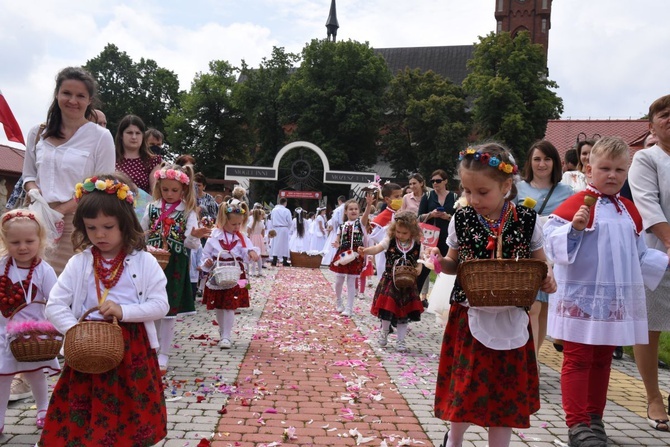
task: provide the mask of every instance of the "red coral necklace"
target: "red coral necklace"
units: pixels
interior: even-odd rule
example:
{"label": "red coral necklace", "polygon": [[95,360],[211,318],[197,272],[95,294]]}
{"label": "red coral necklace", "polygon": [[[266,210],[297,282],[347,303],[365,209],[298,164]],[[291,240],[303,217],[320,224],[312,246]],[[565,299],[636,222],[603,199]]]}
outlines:
{"label": "red coral necklace", "polygon": [[25,280],[19,282],[22,286],[20,290],[13,294],[10,292],[11,282],[9,278],[9,272],[10,268],[13,264],[13,258],[9,257],[5,267],[4,273],[2,277],[0,277],[0,303],[7,305],[13,305],[18,302],[22,301],[27,302],[27,292],[30,288],[33,274],[36,267],[39,262],[39,258],[35,257],[31,263],[28,274]]}
{"label": "red coral necklace", "polygon": [[94,246],[92,249],[94,269],[96,281],[100,281],[108,291],[118,283],[124,269],[124,261],[126,254],[125,250],[120,250],[116,257],[109,261],[105,260],[98,248]]}

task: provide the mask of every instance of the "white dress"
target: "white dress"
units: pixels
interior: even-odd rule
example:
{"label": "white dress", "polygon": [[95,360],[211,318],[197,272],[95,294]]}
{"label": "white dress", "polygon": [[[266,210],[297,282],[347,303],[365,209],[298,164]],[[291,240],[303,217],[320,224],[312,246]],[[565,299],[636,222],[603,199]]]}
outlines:
{"label": "white dress", "polygon": [[310,242],[310,251],[316,251],[320,252],[324,250],[324,246],[326,242],[326,232],[327,224],[326,220],[325,215],[318,214],[314,220],[312,226],[312,238]]}
{"label": "white dress", "polygon": [[299,236],[297,229],[297,221],[295,217],[292,222],[291,231],[291,235],[289,241],[289,251],[299,253],[308,251],[309,245],[306,244],[308,231],[307,228],[307,220],[303,220],[303,236]]}
{"label": "white dress", "polygon": [[[10,342],[7,332],[7,326],[9,319],[0,314],[0,375],[12,375],[22,372],[30,372],[42,369],[56,373],[61,370],[57,359],[39,362],[20,362],[15,359],[10,350]],[[33,273],[32,282],[37,288],[36,296],[27,296],[26,302],[39,301],[46,301],[51,290],[57,280],[54,270],[47,262],[41,261],[36,267]],[[11,319],[16,322],[29,321],[47,321],[44,304],[30,304],[21,310]],[[8,275],[11,282],[23,281],[28,275],[28,269],[16,268],[15,264],[10,267]],[[8,257],[6,256],[0,260],[0,272],[4,272]]]}
{"label": "white dress", "polygon": [[344,203],[334,210],[330,220],[328,221],[328,225],[332,228],[326,240],[322,249],[323,256],[321,265],[329,265],[338,249],[332,246],[337,237],[337,230],[344,222]]}
{"label": "white dress", "polygon": [[665,272],[668,260],[664,252],[647,248],[643,237],[636,234],[634,222],[623,205],[619,204],[622,214],[618,213],[614,204],[608,199],[600,197],[592,209],[595,214],[593,226],[581,232],[573,231],[571,222],[552,214],[544,227],[546,253],[554,262],[554,273],[558,288],[549,301],[548,334],[554,338],[592,345],[604,345],[625,346],[648,343],[648,329],[644,285],[655,289]]}

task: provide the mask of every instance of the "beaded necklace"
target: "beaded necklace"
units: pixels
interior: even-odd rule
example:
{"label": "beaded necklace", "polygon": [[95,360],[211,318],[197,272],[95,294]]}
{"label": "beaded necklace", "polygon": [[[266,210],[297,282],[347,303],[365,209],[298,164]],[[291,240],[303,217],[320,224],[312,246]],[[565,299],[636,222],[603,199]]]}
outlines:
{"label": "beaded necklace", "polygon": [[509,201],[505,201],[502,208],[500,216],[497,220],[487,218],[487,217],[477,213],[477,215],[480,221],[490,233],[487,241],[486,250],[493,251],[492,256],[495,251],[497,238],[501,236],[503,227],[508,220],[509,215],[512,213],[512,208]]}
{"label": "beaded necklace", "polygon": [[28,274],[25,280],[19,282],[21,289],[12,293],[11,288],[11,282],[9,278],[9,272],[10,268],[13,264],[13,258],[9,257],[6,264],[3,276],[0,279],[0,304],[12,306],[16,304],[20,304],[27,301],[30,296],[31,283],[33,274],[36,267],[39,262],[39,258],[35,257],[31,262]]}
{"label": "beaded necklace", "polygon": [[99,301],[101,299],[99,283],[102,283],[106,290],[102,298],[103,302],[109,290],[117,284],[124,270],[124,259],[126,255],[125,250],[120,250],[116,257],[109,261],[105,260],[98,248],[94,246],[91,251],[93,255],[93,262],[96,284],[96,288],[98,289]]}

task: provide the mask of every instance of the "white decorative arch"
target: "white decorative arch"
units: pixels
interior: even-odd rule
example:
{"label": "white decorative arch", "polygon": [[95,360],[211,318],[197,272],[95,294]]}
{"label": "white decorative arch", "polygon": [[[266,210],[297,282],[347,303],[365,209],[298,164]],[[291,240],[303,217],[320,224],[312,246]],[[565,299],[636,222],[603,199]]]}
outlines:
{"label": "white decorative arch", "polygon": [[272,167],[247,166],[235,165],[227,165],[225,171],[224,178],[227,180],[236,180],[242,185],[248,186],[248,180],[256,180],[277,181],[280,161],[287,152],[296,148],[303,147],[314,151],[320,158],[324,168],[323,183],[349,184],[352,188],[357,185],[366,185],[371,182],[375,181],[376,173],[372,172],[336,171],[331,171],[328,159],[322,149],[312,143],[304,141],[291,142],[285,146],[276,154]]}

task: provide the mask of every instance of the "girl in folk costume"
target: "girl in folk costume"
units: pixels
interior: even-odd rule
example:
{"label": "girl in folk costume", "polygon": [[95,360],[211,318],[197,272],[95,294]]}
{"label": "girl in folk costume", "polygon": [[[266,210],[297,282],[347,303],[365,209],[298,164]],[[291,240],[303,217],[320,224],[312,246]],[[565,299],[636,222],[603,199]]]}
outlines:
{"label": "girl in folk costume", "polygon": [[242,270],[239,283],[231,288],[221,290],[211,287],[211,281],[207,282],[203,296],[203,302],[209,310],[215,310],[220,332],[219,348],[226,349],[231,349],[231,335],[235,319],[235,309],[240,308],[247,308],[251,305],[244,267],[244,263],[249,261],[256,262],[259,258],[260,249],[254,246],[251,240],[239,231],[244,227],[249,214],[247,204],[236,199],[231,200],[220,204],[216,225],[205,245],[203,253],[203,262],[201,266],[203,271],[210,272],[216,265],[216,261],[236,261]]}
{"label": "girl in folk costume", "polygon": [[292,221],[291,234],[289,242],[289,251],[299,253],[308,251],[309,247],[306,246],[307,236],[307,223],[304,217],[304,210],[299,207],[294,210],[295,216]]}
{"label": "girl in folk costume", "polygon": [[[443,447],[461,447],[466,429],[472,424],[489,427],[489,447],[509,447],[513,427],[530,427],[529,416],[540,408],[538,374],[527,309],[515,307],[469,307],[467,297],[457,279],[451,294],[449,316],[443,339],[436,387],[435,410],[436,416],[450,422],[450,431],[445,435]],[[518,170],[507,151],[495,142],[461,151],[458,170],[467,201],[469,205],[457,211],[449,223],[447,256],[443,258],[438,247],[431,250],[443,272],[454,275],[460,263],[468,260],[492,258],[498,240],[502,240],[503,258],[531,258],[545,260],[542,235],[535,211],[521,205],[515,206],[511,201],[516,194],[513,177]],[[553,293],[557,288],[550,270],[541,288],[546,293]]]}
{"label": "girl in folk costume", "polygon": [[326,207],[317,208],[316,216],[312,224],[312,237],[310,245],[310,251],[322,251],[326,242],[327,236],[327,230]]}
{"label": "girl in folk costume", "polygon": [[[358,202],[354,199],[347,200],[344,205],[344,213],[347,220],[338,228],[333,247],[337,250],[330,265],[330,270],[336,273],[335,288],[337,297],[336,310],[344,316],[352,316],[353,306],[356,290],[355,283],[364,266],[364,258],[358,255],[358,247],[364,247],[367,233],[368,218],[373,198],[367,195],[368,205],[363,215],[359,217],[360,211]],[[347,283],[347,301],[346,308],[343,304],[342,293],[345,279]]]}
{"label": "girl in folk costume", "polygon": [[387,338],[392,320],[397,321],[398,335],[396,349],[401,352],[406,351],[405,337],[407,333],[409,321],[420,321],[420,316],[424,309],[420,299],[416,283],[410,287],[399,289],[394,282],[394,269],[397,264],[410,265],[416,269],[418,274],[421,266],[417,264],[420,254],[420,245],[421,233],[416,214],[409,211],[395,213],[395,219],[390,224],[387,231],[387,237],[378,244],[368,248],[359,248],[358,252],[362,255],[373,255],[386,250],[386,268],[377,288],[370,312],[382,320],[382,325],[379,343],[382,347],[387,346]]}
{"label": "girl in folk costume", "polygon": [[106,321],[117,318],[124,338],[124,355],[120,365],[106,373],[90,374],[75,371],[66,364],[52,394],[43,432],[38,445],[43,447],[73,445],[82,446],[153,446],[167,435],[167,418],[160,372],[155,350],[159,346],[153,321],[165,316],[169,308],[166,292],[166,279],[156,259],[144,250],[145,245],[143,232],[133,208],[134,194],[112,174],[89,178],[76,185],[75,198],[79,201],[74,217],[73,241],[75,248],[84,250],[70,259],[51,292],[46,311],[48,318],[61,333],[66,334],[86,311],[97,306],[98,310],[89,315],[88,319]]}
{"label": "girl in folk costume", "polygon": [[195,193],[191,184],[192,170],[176,165],[168,165],[155,172],[156,182],[153,193],[155,201],[149,204],[141,221],[141,225],[145,232],[148,246],[159,248],[167,248],[171,254],[169,263],[165,269],[165,275],[168,279],[167,284],[167,291],[170,308],[166,317],[156,322],[160,347],[158,361],[164,374],[167,369],[177,315],[195,314],[194,298],[190,280],[189,262],[191,249],[197,249],[200,245],[200,239],[210,230],[206,228],[198,228]]}
{"label": "girl in folk costume", "polygon": [[[37,413],[36,426],[43,429],[48,402],[47,381],[44,371],[55,373],[61,371],[57,359],[38,362],[20,362],[15,359],[10,350],[10,334],[21,332],[22,327],[27,331],[33,325],[47,324],[43,304],[29,306],[31,302],[47,300],[51,290],[56,281],[56,275],[52,267],[41,259],[47,242],[47,230],[35,214],[26,210],[17,209],[6,213],[2,216],[0,229],[1,249],[0,270],[4,273],[0,277],[0,371],[0,435],[4,428],[4,422],[12,381],[15,374],[21,373],[30,386],[36,403]],[[8,320],[21,305],[28,305],[17,312],[13,319]]]}
{"label": "girl in folk costume", "polygon": [[255,207],[251,213],[252,219],[251,218],[247,230],[247,234],[252,243],[253,246],[260,248],[260,255],[255,263],[250,264],[250,275],[254,276],[254,269],[256,276],[262,276],[263,259],[268,257],[267,247],[265,241],[265,214],[262,208]]}

